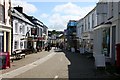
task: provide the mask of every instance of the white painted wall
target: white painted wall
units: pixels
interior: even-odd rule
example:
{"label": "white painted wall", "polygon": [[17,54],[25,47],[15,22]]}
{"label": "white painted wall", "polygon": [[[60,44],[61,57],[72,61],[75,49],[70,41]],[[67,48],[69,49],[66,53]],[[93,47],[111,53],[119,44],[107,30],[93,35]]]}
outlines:
{"label": "white painted wall", "polygon": [[[14,45],[15,45],[15,41],[18,41],[19,44],[17,49],[25,49],[24,46],[25,45],[24,42],[25,41],[27,40],[20,40],[24,38],[25,38],[27,32],[30,30],[29,34],[30,32],[30,37],[31,35],[31,29],[33,26],[29,24],[28,24],[25,22],[18,19],[14,18],[13,23],[13,52],[15,50]],[[15,23],[16,23],[18,24],[17,28],[18,26],[17,30],[18,30],[16,34],[15,30],[15,26],[16,28]],[[22,30],[22,32],[20,32],[20,28],[21,26],[25,28]],[[20,42],[24,43],[23,44],[22,48],[21,46],[20,48]],[[24,29],[24,33],[23,31]]]}

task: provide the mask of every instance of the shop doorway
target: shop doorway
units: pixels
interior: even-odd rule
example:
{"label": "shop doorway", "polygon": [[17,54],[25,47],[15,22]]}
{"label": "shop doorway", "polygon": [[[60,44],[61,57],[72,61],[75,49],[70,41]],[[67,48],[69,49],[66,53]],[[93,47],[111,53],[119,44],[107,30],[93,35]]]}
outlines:
{"label": "shop doorway", "polygon": [[115,46],[116,42],[116,26],[112,26],[112,43],[111,47],[112,45],[111,49],[111,53],[112,51],[111,56],[111,61],[114,66],[115,62],[116,50]]}

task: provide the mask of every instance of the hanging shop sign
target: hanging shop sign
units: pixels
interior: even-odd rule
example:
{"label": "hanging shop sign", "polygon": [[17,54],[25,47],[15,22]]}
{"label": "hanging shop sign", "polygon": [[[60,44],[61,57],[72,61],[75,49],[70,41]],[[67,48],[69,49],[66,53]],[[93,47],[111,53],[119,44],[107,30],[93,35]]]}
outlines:
{"label": "hanging shop sign", "polygon": [[31,35],[37,35],[37,28],[31,28]]}
{"label": "hanging shop sign", "polygon": [[44,40],[44,37],[38,37],[38,40]]}
{"label": "hanging shop sign", "polygon": [[0,69],[5,69],[9,67],[10,69],[10,57],[9,52],[0,52]]}

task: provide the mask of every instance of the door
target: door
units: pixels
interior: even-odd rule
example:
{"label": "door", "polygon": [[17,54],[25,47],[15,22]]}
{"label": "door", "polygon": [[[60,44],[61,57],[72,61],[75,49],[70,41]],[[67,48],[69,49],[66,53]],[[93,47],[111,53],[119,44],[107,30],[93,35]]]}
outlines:
{"label": "door", "polygon": [[111,57],[111,61],[113,65],[115,64],[115,60],[116,52],[115,43],[116,45],[115,41],[116,43],[116,26],[112,26],[112,50]]}

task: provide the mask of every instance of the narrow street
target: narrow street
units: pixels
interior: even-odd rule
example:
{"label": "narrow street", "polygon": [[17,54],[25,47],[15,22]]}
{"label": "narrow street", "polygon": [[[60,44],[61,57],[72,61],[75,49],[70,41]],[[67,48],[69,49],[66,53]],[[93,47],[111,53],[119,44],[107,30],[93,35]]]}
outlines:
{"label": "narrow street", "polygon": [[[22,79],[31,78],[44,78],[55,79],[59,78],[61,79],[78,78],[108,78],[113,77],[110,75],[106,73],[108,72],[96,71],[94,64],[94,60],[92,58],[88,58],[87,55],[82,55],[78,53],[73,53],[66,51],[56,50],[53,48],[50,52],[46,52],[44,51],[39,53],[33,54],[28,55],[26,58],[21,60],[15,61],[12,63],[10,64],[12,65],[10,69],[3,70],[3,73],[1,77],[6,78]],[[41,59],[40,57],[41,54]],[[30,57],[33,56],[35,57]],[[25,63],[22,63],[23,62]],[[20,66],[21,65],[23,66]]]}
{"label": "narrow street", "polygon": [[80,0],[23,0],[0,0],[0,80],[24,80],[29,79],[27,80],[36,79],[49,79],[55,80],[57,79],[74,80],[74,78],[78,78],[79,80],[84,79],[90,79],[95,80],[99,79],[106,80],[120,80],[120,22],[120,0]]}

